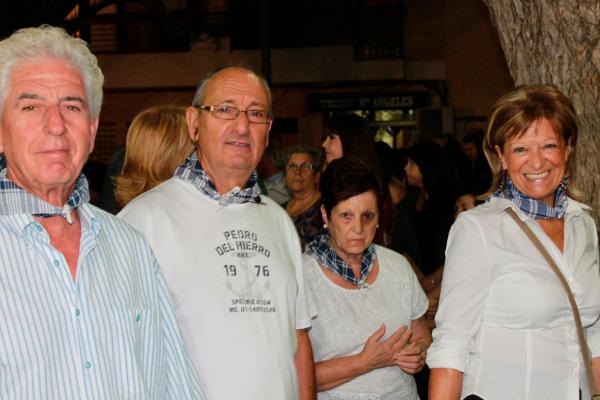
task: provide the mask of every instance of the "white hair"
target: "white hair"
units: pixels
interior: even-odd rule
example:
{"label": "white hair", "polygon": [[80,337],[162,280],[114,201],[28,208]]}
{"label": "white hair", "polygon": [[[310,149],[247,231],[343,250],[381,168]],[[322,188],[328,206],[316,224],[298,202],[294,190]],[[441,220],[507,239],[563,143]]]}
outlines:
{"label": "white hair", "polygon": [[91,119],[96,119],[99,115],[102,104],[103,93],[102,88],[104,77],[97,63],[96,57],[91,53],[86,42],[80,39],[72,37],[61,28],[45,25],[38,27],[20,29],[4,40],[0,41],[0,118],[3,111],[6,97],[9,92],[10,78],[15,69],[22,63],[42,57],[52,57],[63,59],[73,65],[79,72],[84,83],[85,92]]}

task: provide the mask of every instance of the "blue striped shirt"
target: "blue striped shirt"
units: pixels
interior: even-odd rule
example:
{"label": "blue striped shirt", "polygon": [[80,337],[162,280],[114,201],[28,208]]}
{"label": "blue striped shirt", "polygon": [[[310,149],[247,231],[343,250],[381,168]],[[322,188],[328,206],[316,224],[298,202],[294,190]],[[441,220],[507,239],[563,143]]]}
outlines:
{"label": "blue striped shirt", "polygon": [[81,221],[80,250],[76,280],[72,279],[66,260],[52,245],[45,229],[28,214],[0,215],[0,399],[14,399],[78,399],[203,399],[196,375],[177,327],[165,284],[160,274],[157,262],[147,243],[135,230],[116,218],[88,204],[83,204],[78,210]]}

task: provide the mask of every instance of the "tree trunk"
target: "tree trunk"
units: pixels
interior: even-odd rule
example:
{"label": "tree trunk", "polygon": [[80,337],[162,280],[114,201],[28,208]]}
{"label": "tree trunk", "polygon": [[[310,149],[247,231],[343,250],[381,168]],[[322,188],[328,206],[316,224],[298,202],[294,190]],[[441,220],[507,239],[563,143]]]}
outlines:
{"label": "tree trunk", "polygon": [[600,178],[600,6],[598,0],[483,0],[490,10],[491,18],[497,29],[510,71],[517,85],[526,84],[552,83],[572,99],[579,118],[579,132],[575,163],[574,181],[583,194],[583,201],[593,207],[597,223],[600,209],[600,196],[598,190]]}

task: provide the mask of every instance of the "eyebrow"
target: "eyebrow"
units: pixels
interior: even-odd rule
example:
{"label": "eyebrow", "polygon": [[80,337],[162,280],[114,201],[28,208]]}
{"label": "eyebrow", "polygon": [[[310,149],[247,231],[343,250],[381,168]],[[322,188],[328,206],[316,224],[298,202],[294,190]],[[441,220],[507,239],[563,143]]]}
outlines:
{"label": "eyebrow", "polygon": [[[32,99],[37,100],[41,100],[45,99],[41,96],[37,94],[31,93],[23,93],[17,98],[17,102],[24,100]],[[78,102],[83,104],[87,104],[86,102],[82,97],[78,96],[64,96],[66,97],[60,98],[60,101]]]}
{"label": "eyebrow", "polygon": [[78,96],[66,96],[66,97],[59,99],[62,101],[70,101],[79,102],[83,104],[87,104],[85,100],[82,97]]}
{"label": "eyebrow", "polygon": [[42,99],[42,97],[36,94],[28,93],[23,93],[17,98],[17,102],[18,101],[29,99]]}
{"label": "eyebrow", "polygon": [[[257,106],[262,108],[266,111],[268,111],[268,107],[256,101],[252,101],[248,106],[247,109],[251,109],[253,107]],[[224,100],[218,103],[219,104],[227,104],[225,103],[235,104],[236,102],[235,100],[231,99],[227,100]],[[235,107],[240,107],[237,105],[235,105]]]}

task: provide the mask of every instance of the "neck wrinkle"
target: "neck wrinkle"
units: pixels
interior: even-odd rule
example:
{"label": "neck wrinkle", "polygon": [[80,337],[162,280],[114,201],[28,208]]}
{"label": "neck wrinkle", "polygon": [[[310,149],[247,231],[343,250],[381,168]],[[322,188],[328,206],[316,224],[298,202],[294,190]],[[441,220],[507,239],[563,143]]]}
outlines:
{"label": "neck wrinkle", "polygon": [[26,185],[22,184],[21,180],[13,173],[11,168],[7,166],[7,173],[6,177],[24,190],[52,205],[62,208],[67,202],[71,193],[75,187],[75,181],[68,185],[58,185],[46,188],[42,187],[29,187]]}
{"label": "neck wrinkle", "polygon": [[241,174],[237,176],[225,173],[221,174],[213,173],[213,170],[209,162],[198,153],[198,158],[203,170],[204,170],[220,195],[224,195],[230,192],[235,187],[239,187],[240,189],[244,189],[253,172],[252,170],[247,173]]}

